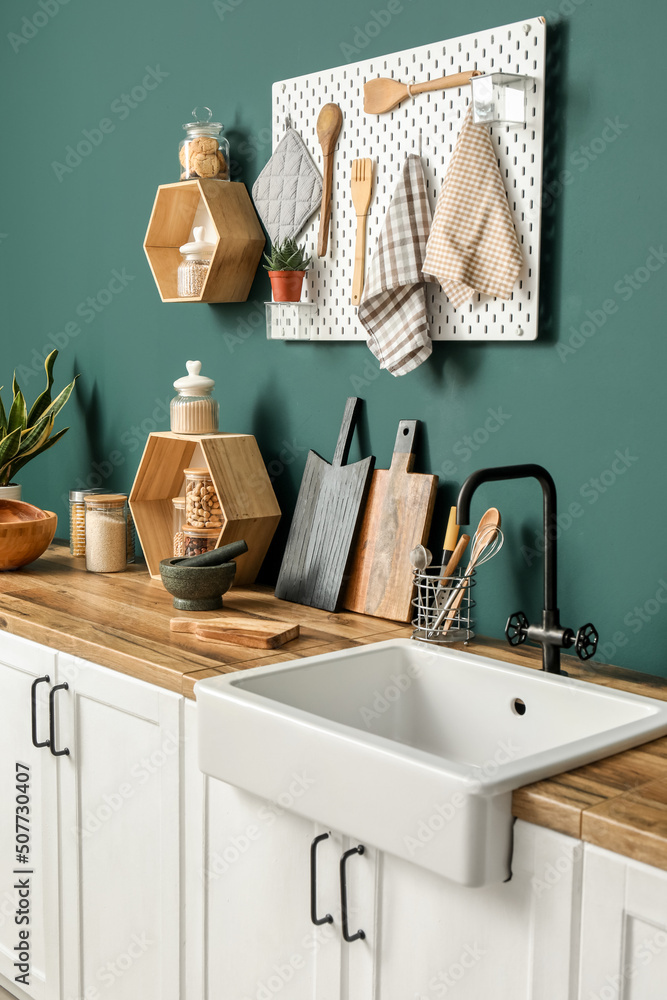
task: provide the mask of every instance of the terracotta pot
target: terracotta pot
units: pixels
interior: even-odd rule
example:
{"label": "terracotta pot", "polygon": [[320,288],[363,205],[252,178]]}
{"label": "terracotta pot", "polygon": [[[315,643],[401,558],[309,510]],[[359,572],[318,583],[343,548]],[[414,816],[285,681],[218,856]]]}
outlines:
{"label": "terracotta pot", "polygon": [[6,486],[0,486],[0,499],[5,500],[21,500],[21,486],[17,484],[9,484]]}
{"label": "terracotta pot", "polygon": [[271,282],[274,302],[300,302],[303,282],[306,272],[304,271],[268,271]]}

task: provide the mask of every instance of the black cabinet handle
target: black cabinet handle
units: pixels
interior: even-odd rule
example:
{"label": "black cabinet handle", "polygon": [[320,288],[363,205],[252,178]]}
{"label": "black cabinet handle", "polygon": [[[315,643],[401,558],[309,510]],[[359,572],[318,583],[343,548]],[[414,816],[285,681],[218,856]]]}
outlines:
{"label": "black cabinet handle", "polygon": [[310,855],[311,895],[311,920],[314,925],[321,925],[327,923],[333,923],[333,919],[332,915],[328,913],[322,918],[317,918],[317,847],[320,842],[329,838],[329,833],[324,833],[315,837],[311,844]]}
{"label": "black cabinet handle", "polygon": [[348,850],[342,855],[340,862],[340,883],[341,895],[342,929],[345,942],[352,942],[356,940],[365,938],[365,932],[360,929],[354,934],[350,936],[348,925],[347,885],[346,868],[347,859],[356,854],[362,855],[366,852],[363,845],[359,845]]}
{"label": "black cabinet handle", "polygon": [[55,750],[55,696],[57,691],[62,690],[68,690],[69,686],[67,682],[55,686],[51,689],[49,699],[50,735],[50,749],[53,756],[69,755],[71,751],[67,748],[60,750]]}
{"label": "black cabinet handle", "polygon": [[39,748],[48,747],[50,744],[50,740],[39,742],[37,736],[37,716],[36,718],[37,708],[36,701],[37,695],[36,690],[38,685],[44,682],[48,683],[50,680],[49,674],[45,676],[35,679],[31,686],[31,721],[32,743],[34,747]]}

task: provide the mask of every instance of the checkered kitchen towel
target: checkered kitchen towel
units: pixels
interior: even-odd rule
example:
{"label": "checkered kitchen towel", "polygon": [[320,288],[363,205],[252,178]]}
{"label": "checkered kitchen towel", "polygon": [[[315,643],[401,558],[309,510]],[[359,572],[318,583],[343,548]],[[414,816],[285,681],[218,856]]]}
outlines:
{"label": "checkered kitchen towel", "polygon": [[468,111],[454,150],[437,203],[431,232],[428,241],[423,269],[426,275],[436,277],[450,301],[458,308],[477,292],[505,299],[509,298],[523,262],[493,144],[487,126],[472,124],[472,105]]}
{"label": "checkered kitchen towel", "polygon": [[417,367],[431,355],[432,347],[427,320],[424,277],[422,267],[431,218],[421,157],[410,155],[406,160],[401,178],[394,192],[368,273],[358,313],[358,318],[369,334],[368,345],[382,366],[395,376],[403,375]]}

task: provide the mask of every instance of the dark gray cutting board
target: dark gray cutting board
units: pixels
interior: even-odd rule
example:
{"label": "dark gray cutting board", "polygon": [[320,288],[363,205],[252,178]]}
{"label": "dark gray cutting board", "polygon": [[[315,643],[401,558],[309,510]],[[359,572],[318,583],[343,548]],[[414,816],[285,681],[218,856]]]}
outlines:
{"label": "dark gray cutting board", "polygon": [[362,400],[351,396],[347,402],[332,465],[313,451],[309,452],[275,592],[278,598],[330,611],[339,610],[355,538],[359,528],[375,462],[372,456],[351,465],[346,465],[351,441]]}

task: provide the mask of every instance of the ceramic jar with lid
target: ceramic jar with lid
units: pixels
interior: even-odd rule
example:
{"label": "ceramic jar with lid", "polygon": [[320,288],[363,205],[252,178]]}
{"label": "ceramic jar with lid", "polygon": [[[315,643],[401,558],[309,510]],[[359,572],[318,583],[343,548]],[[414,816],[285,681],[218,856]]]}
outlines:
{"label": "ceramic jar with lid", "polygon": [[193,120],[183,125],[186,135],[181,141],[179,146],[180,180],[204,179],[229,180],[229,142],[221,134],[224,127],[221,123],[212,121],[212,111],[207,107],[197,107],[192,111]]}
{"label": "ceramic jar with lid", "polygon": [[218,433],[219,406],[211,394],[215,385],[215,381],[201,374],[201,361],[187,361],[186,366],[188,375],[176,380],[173,384],[178,393],[170,403],[170,426],[172,432],[184,434],[201,434]]}
{"label": "ceramic jar with lid", "polygon": [[197,297],[201,295],[209,272],[211,260],[215,248],[215,244],[205,241],[205,227],[195,227],[193,231],[194,240],[179,247],[182,259],[177,272],[177,292],[179,297]]}

